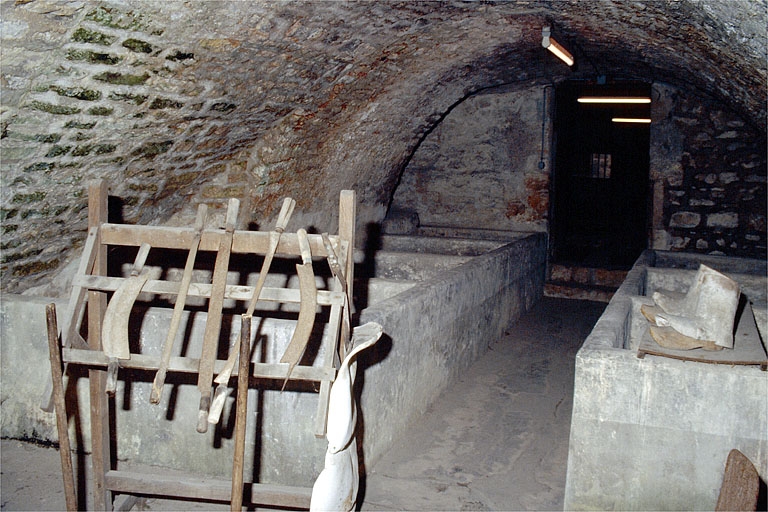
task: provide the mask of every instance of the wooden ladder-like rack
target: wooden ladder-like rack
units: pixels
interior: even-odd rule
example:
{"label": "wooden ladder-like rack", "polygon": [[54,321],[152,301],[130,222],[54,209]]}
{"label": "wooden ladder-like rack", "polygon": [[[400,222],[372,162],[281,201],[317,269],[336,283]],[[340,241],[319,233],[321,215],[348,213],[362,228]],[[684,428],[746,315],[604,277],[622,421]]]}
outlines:
{"label": "wooden ladder-like rack", "polygon": [[[234,511],[240,509],[243,495],[242,457],[246,421],[245,404],[249,378],[309,381],[319,383],[319,396],[314,430],[317,437],[325,436],[330,388],[339,364],[349,347],[350,337],[349,310],[352,303],[353,253],[355,234],[355,196],[353,190],[340,193],[338,235],[306,235],[312,258],[326,258],[333,274],[331,290],[317,290],[313,298],[320,308],[330,308],[328,319],[330,335],[324,336],[323,359],[319,365],[250,362],[250,327],[245,314],[240,340],[240,364],[231,372],[238,380],[233,476],[231,481],[209,478],[180,479],[118,470],[112,467],[110,438],[116,438],[110,427],[110,403],[105,392],[111,359],[105,352],[102,335],[109,294],[114,293],[130,278],[107,276],[107,249],[111,246],[139,247],[148,244],[154,249],[188,250],[199,235],[199,250],[216,252],[227,245],[232,254],[266,255],[270,248],[270,232],[217,229],[203,229],[202,234],[191,227],[167,227],[114,224],[107,221],[107,187],[104,181],[89,184],[89,229],[79,268],[73,282],[60,337],[53,304],[47,308],[48,335],[52,373],[52,405],[56,412],[67,508],[77,510],[73,467],[71,457],[63,379],[68,364],[88,367],[93,476],[92,489],[95,509],[112,509],[115,494],[138,495],[151,495],[230,502]],[[251,483],[245,495],[254,503],[296,508],[309,508],[311,488]],[[249,302],[256,287],[216,283],[215,270],[212,284],[191,283],[187,296],[212,299],[215,287],[223,288],[223,298]],[[299,289],[262,287],[259,301],[301,304],[303,295]],[[156,371],[160,365],[157,355],[131,353],[129,359],[119,359],[120,368]],[[297,233],[283,233],[275,252],[286,259],[302,256],[301,237]],[[177,373],[198,374],[202,358],[170,357],[167,370],[169,374]],[[170,295],[179,294],[180,282],[148,279],[140,288],[142,293]],[[213,374],[219,374],[225,368],[225,360],[213,360]],[[80,334],[87,307],[87,342]]]}

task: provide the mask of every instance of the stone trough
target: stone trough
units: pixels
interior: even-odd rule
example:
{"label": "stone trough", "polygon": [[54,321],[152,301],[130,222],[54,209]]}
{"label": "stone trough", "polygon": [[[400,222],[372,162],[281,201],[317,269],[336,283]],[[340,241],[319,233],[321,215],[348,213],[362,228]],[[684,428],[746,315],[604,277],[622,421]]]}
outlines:
{"label": "stone trough", "polygon": [[686,292],[701,262],[722,272],[739,283],[743,295],[751,305],[763,344],[768,328],[766,301],[766,261],[653,251],[646,251],[637,261],[577,355],[565,499],[565,510],[713,510],[720,490],[726,458],[731,448],[739,449],[752,461],[764,481],[768,475],[768,374],[757,365],[730,365],[688,361],[653,355],[638,356],[638,348],[649,324],[640,312],[640,305],[648,303],[653,292],[659,290]]}
{"label": "stone trough", "polygon": [[[376,320],[384,327],[385,336],[359,360],[357,388],[360,394],[362,463],[373,464],[452,380],[459,376],[519,315],[529,309],[542,295],[546,261],[545,234],[524,232],[500,241],[439,239],[431,237],[382,236],[375,251],[361,251],[356,269],[356,325]],[[121,371],[115,402],[118,461],[155,465],[220,477],[229,476],[231,466],[234,392],[229,398],[219,426],[202,435],[195,431],[199,395],[193,377],[170,374],[159,406],[148,404],[153,374]],[[309,384],[280,391],[281,382],[267,381],[249,391],[249,418],[245,460],[245,480],[310,487],[322,468],[326,441],[313,435],[318,391]],[[43,307],[54,299],[5,294],[0,309],[2,344],[2,437],[57,442],[54,414],[41,412],[39,402],[49,371]],[[253,335],[258,341],[252,359],[267,362],[278,360],[295,327],[295,312],[288,310],[265,313],[263,322],[254,317]],[[149,302],[132,313],[132,343],[144,354],[159,354],[173,308]],[[70,436],[81,449],[90,450],[87,379],[82,371],[67,379]],[[184,346],[177,346],[174,353],[199,354],[205,323],[205,308],[191,309],[180,326],[186,334]],[[223,325],[223,336],[233,339],[239,335],[239,306],[229,303]],[[275,264],[268,281],[296,286]],[[323,351],[310,347],[304,357],[319,361]],[[229,275],[234,282],[254,282],[256,273],[247,276]],[[316,346],[325,334],[316,322]],[[60,316],[66,306],[63,299],[55,299]],[[318,288],[325,287],[326,278],[317,276]]]}

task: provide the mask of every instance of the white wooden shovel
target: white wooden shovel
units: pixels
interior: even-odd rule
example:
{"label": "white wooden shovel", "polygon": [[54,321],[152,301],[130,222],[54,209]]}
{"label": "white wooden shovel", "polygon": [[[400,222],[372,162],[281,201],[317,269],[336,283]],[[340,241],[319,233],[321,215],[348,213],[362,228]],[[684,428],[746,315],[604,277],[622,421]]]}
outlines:
{"label": "white wooden shovel", "polygon": [[108,305],[106,310],[102,327],[102,348],[105,355],[109,358],[105,390],[108,395],[114,395],[116,386],[119,359],[130,359],[130,349],[128,337],[128,327],[131,310],[135,301],[149,277],[147,274],[139,275],[144,266],[151,246],[147,243],[142,243],[132,266],[129,278],[125,280],[115,292]]}

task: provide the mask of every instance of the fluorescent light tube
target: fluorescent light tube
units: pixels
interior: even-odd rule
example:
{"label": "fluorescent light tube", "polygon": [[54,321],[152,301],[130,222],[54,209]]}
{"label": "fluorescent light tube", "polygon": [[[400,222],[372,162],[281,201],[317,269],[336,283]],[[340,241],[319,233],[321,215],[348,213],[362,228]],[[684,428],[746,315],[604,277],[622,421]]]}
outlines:
{"label": "fluorescent light tube", "polygon": [[651,98],[647,97],[581,97],[576,100],[580,103],[603,104],[647,104],[651,103]]}
{"label": "fluorescent light tube", "polygon": [[614,117],[611,122],[620,123],[631,123],[648,124],[652,123],[650,118],[626,118]]}
{"label": "fluorescent light tube", "polygon": [[573,55],[569,52],[554,39],[550,37],[551,31],[550,27],[544,27],[542,30],[542,46],[554,54],[569,66],[574,65],[574,60]]}

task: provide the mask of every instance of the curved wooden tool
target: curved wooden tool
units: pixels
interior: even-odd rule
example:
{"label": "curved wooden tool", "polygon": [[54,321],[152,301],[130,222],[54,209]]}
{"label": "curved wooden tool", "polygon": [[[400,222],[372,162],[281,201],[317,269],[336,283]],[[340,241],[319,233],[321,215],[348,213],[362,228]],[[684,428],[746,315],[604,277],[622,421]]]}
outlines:
{"label": "curved wooden tool", "polygon": [[[275,230],[270,233],[270,244],[262,265],[259,277],[250,300],[246,315],[250,322],[264,284],[281,236],[285,229],[295,206],[295,201],[291,198],[285,198],[275,226]],[[209,424],[218,424],[229,390],[227,385],[236,362],[239,350],[239,337],[233,343],[223,370],[219,373],[214,381],[217,385],[212,401],[208,420]]]}
{"label": "curved wooden tool", "polygon": [[160,364],[154,379],[150,396],[150,403],[157,405],[160,401],[172,350],[184,309],[187,295],[191,281],[195,261],[207,214],[207,205],[201,204],[198,209],[195,225],[195,236],[191,245],[183,272],[171,320],[170,327],[163,345]]}
{"label": "curved wooden tool", "polygon": [[289,366],[283,386],[283,390],[289,379],[293,369],[300,360],[306,348],[314,323],[317,305],[317,291],[312,266],[312,257],[307,234],[303,228],[297,232],[303,265],[296,265],[299,281],[301,305],[297,325],[287,348],[279,363],[288,363]]}
{"label": "curved wooden tool", "polygon": [[206,433],[209,425],[207,420],[211,402],[214,366],[221,325],[223,302],[226,289],[226,281],[234,233],[239,207],[239,201],[233,198],[229,200],[225,225],[225,230],[220,239],[219,245],[212,278],[212,284],[202,350],[198,371],[198,389],[201,395],[198,417],[197,432]]}
{"label": "curved wooden tool", "polygon": [[116,386],[118,366],[118,359],[130,359],[130,349],[128,337],[128,325],[131,311],[134,303],[149,276],[145,274],[139,275],[144,265],[151,246],[147,243],[143,243],[140,247],[131,270],[130,277],[123,282],[113,295],[106,310],[102,327],[102,350],[109,359],[105,392],[110,395],[114,395]]}

